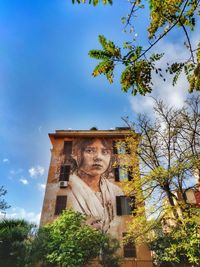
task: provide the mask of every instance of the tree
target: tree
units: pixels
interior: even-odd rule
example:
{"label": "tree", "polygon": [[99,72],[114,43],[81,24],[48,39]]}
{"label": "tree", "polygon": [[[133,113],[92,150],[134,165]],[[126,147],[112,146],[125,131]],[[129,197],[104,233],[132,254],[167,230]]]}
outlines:
{"label": "tree", "polygon": [[[153,0],[147,1],[143,0],[129,0],[130,7],[129,14],[121,19],[126,31],[133,34],[133,38],[129,41],[124,43],[122,47],[117,46],[114,42],[107,40],[102,34],[98,37],[103,50],[91,50],[89,53],[90,56],[100,61],[91,74],[95,77],[102,74],[106,76],[107,80],[111,83],[113,82],[114,72],[117,65],[121,64],[125,67],[121,74],[121,87],[123,92],[131,91],[133,95],[139,94],[144,95],[151,92],[153,87],[152,76],[153,73],[160,76],[165,82],[166,78],[164,72],[173,75],[173,85],[176,83],[181,73],[184,72],[189,83],[189,92],[200,91],[200,42],[196,45],[191,39],[191,33],[198,29],[195,24],[199,19],[200,9],[199,0],[158,0]],[[177,31],[184,40],[182,44],[187,53],[187,58],[175,63],[173,58],[169,58],[167,65],[160,68],[157,63],[163,56],[165,51],[159,54],[154,52],[157,46],[163,38],[169,38],[172,31]],[[134,22],[138,13],[138,18],[143,20],[142,14],[145,12],[139,12],[143,9],[148,9],[150,23],[147,30],[148,34],[148,46],[144,47],[144,43],[137,41]],[[113,0],[72,0],[73,3],[89,3],[95,6],[101,2],[104,4],[111,4],[117,2]]]}
{"label": "tree", "polygon": [[10,207],[6,202],[3,197],[4,197],[7,192],[2,185],[0,188],[0,211],[4,211],[6,209]]}
{"label": "tree", "polygon": [[38,229],[37,229],[29,245],[29,248],[27,252],[27,260],[28,258],[27,265],[29,267],[47,267],[56,266],[52,264],[47,260],[47,257],[49,250],[48,246],[50,241],[50,234],[47,228],[42,227]]}
{"label": "tree", "polygon": [[170,231],[164,233],[162,227],[157,227],[155,230],[155,235],[154,239],[150,243],[151,248],[155,253],[155,255],[157,262],[170,262],[173,266],[177,266],[177,262],[179,264],[184,263],[184,266],[198,266],[200,265],[200,235],[198,232],[199,228],[193,219],[189,218],[185,218],[180,225],[180,223],[175,226],[176,227],[171,227]]}
{"label": "tree", "polygon": [[104,234],[88,225],[85,224],[86,216],[80,213],[75,212],[71,210],[65,210],[56,220],[40,229],[33,243],[32,247],[32,251],[29,253],[33,256],[32,259],[33,264],[29,266],[34,266],[34,263],[38,264],[38,260],[40,262],[40,266],[52,266],[48,264],[53,264],[53,266],[72,267],[79,267],[83,266],[90,261],[95,258],[99,255],[100,250],[105,242],[108,242],[108,237]]}
{"label": "tree", "polygon": [[0,266],[9,267],[14,266],[18,267],[22,267],[25,266],[27,257],[26,258],[27,252],[27,243],[30,237],[32,228],[33,228],[33,225],[23,220],[19,219],[16,220],[12,219],[7,219],[0,221]]}
{"label": "tree", "polygon": [[[162,239],[157,236],[158,229],[162,229],[164,238],[163,240],[168,240],[170,247],[163,245],[166,249],[163,253],[174,253],[174,257],[179,257],[177,262],[183,260],[179,256],[184,254],[188,262],[193,264],[199,263],[196,253],[196,245],[199,241],[200,236],[198,231],[200,223],[199,216],[199,209],[193,204],[188,201],[187,192],[199,192],[200,172],[199,162],[200,158],[200,96],[192,97],[187,100],[185,105],[182,109],[177,109],[166,106],[163,102],[155,99],[154,111],[155,115],[154,121],[146,115],[139,115],[138,120],[135,124],[128,122],[127,118],[124,119],[132,129],[136,129],[142,135],[139,137],[133,132],[131,137],[127,139],[127,144],[131,152],[130,156],[125,158],[127,162],[124,166],[132,170],[133,181],[124,182],[124,189],[127,195],[135,195],[136,207],[129,230],[129,237],[137,241],[146,241],[152,245],[152,241],[158,242]],[[184,243],[184,240],[179,237],[182,236],[187,236],[187,241],[194,253],[193,258]],[[137,167],[140,163],[140,169]]]}
{"label": "tree", "polygon": [[119,261],[120,259],[118,255],[117,256],[117,251],[119,248],[120,247],[119,242],[118,240],[110,236],[107,236],[106,241],[107,242],[104,242],[101,249],[100,258],[100,263],[102,267],[110,267],[110,266],[114,267],[118,267],[120,266]]}

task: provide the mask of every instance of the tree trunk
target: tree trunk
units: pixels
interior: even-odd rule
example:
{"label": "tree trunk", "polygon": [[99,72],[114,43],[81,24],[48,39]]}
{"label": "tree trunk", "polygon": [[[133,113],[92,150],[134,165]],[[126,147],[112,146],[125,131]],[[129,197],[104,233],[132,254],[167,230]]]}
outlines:
{"label": "tree trunk", "polygon": [[169,203],[172,208],[172,211],[175,218],[178,219],[179,216],[177,210],[175,206],[174,199],[170,189],[169,184],[165,184],[164,187],[164,191],[166,192]]}

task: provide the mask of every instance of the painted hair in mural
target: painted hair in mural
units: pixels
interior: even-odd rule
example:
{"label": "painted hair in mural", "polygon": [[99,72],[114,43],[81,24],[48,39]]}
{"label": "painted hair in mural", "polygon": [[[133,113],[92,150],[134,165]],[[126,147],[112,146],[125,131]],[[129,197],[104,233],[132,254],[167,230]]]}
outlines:
{"label": "painted hair in mural", "polygon": [[107,179],[112,171],[113,160],[112,145],[112,140],[108,139],[93,138],[77,139],[73,145],[72,155],[73,159],[73,171],[70,177],[69,182],[71,190],[68,198],[70,207],[77,211],[84,213],[88,215],[88,223],[95,226],[95,227],[104,231],[108,231],[111,225],[115,223],[116,211],[116,196],[123,195],[122,189]]}

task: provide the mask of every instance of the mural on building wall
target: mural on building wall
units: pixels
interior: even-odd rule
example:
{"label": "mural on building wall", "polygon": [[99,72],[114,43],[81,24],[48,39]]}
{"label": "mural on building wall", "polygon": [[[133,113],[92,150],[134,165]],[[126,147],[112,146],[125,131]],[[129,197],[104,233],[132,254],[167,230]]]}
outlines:
{"label": "mural on building wall", "polygon": [[112,140],[108,139],[88,138],[78,139],[73,141],[71,170],[69,180],[69,190],[67,198],[68,205],[76,211],[84,213],[88,215],[88,223],[99,229],[100,229],[106,232],[110,229],[111,225],[117,225],[116,216],[116,196],[120,196],[124,195],[120,187],[110,181],[109,176],[112,175],[114,158],[113,151]]}

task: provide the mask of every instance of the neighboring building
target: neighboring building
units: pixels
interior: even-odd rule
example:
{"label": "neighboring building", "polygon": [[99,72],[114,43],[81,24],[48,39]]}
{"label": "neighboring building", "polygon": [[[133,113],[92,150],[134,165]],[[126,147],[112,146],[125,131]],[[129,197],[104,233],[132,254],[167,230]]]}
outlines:
{"label": "neighboring building", "polygon": [[134,207],[129,205],[130,198],[125,196],[120,186],[120,182],[125,179],[128,180],[132,179],[131,174],[125,171],[120,168],[120,163],[113,168],[113,163],[118,161],[118,153],[123,154],[128,153],[125,144],[123,148],[117,149],[116,142],[123,142],[130,134],[130,129],[122,127],[112,130],[59,130],[54,133],[49,134],[52,145],[51,156],[51,160],[45,194],[41,218],[41,225],[48,223],[55,219],[63,210],[71,208],[88,215],[88,223],[99,229],[110,234],[121,242],[121,249],[119,253],[124,259],[122,266],[141,267],[148,267],[152,266],[150,252],[146,245],[139,245],[131,244],[123,246],[122,239],[126,232],[127,223],[130,219]]}
{"label": "neighboring building", "polygon": [[186,194],[187,200],[187,202],[193,205],[193,207],[198,208],[200,208],[200,191],[198,186],[197,188],[188,190]]}

